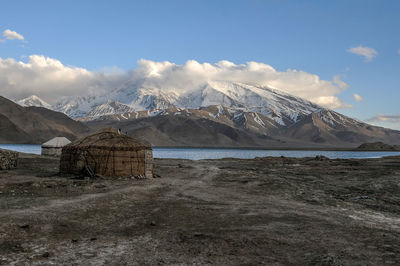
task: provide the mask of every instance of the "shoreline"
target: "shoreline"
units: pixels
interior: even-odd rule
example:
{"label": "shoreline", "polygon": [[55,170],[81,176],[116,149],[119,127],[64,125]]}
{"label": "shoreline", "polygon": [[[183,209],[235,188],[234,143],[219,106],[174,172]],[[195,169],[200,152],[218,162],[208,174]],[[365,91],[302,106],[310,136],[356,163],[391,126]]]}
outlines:
{"label": "shoreline", "polygon": [[[161,149],[198,149],[221,150],[254,150],[277,151],[336,151],[343,152],[341,151],[348,152],[400,152],[400,150],[382,149],[363,149],[340,147],[256,147],[251,146],[247,147],[219,146],[187,146],[152,146],[152,148]],[[35,146],[39,146],[42,144],[37,144],[23,143],[19,144],[9,143],[0,143],[0,146],[5,145],[24,145]]]}
{"label": "shoreline", "polygon": [[151,148],[160,148],[183,149],[215,149],[238,150],[255,150],[278,151],[332,151],[338,151],[361,152],[400,152],[400,150],[394,150],[386,149],[388,150],[364,149],[361,150],[356,148],[334,148],[324,147],[320,148],[316,147],[233,147],[219,146],[215,147],[203,146],[155,146]]}

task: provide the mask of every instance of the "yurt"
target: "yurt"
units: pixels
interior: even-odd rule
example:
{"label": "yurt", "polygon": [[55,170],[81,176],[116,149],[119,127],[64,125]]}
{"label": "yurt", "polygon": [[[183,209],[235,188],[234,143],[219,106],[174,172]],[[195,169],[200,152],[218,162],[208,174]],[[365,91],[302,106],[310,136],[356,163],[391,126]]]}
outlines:
{"label": "yurt", "polygon": [[68,144],[72,142],[71,141],[64,137],[56,137],[42,144],[41,154],[43,155],[56,156],[60,156],[63,147]]}
{"label": "yurt", "polygon": [[72,143],[63,147],[60,163],[60,173],[80,174],[83,172],[91,172],[94,174],[106,177],[121,177],[144,176],[149,178],[153,177],[153,155],[150,145],[142,143],[112,128],[107,128],[99,132]]}

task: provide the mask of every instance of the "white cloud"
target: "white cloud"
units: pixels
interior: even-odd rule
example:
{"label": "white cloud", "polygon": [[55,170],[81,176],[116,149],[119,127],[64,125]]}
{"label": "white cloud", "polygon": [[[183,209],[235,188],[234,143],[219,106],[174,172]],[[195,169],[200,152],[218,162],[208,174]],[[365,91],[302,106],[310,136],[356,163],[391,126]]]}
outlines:
{"label": "white cloud", "polygon": [[351,48],[347,50],[347,52],[362,56],[364,57],[366,61],[370,61],[375,57],[376,57],[378,53],[375,49],[368,47],[360,45],[361,46]]}
{"label": "white cloud", "polygon": [[362,102],[364,100],[363,97],[358,94],[354,94],[353,96],[354,100],[358,102]]}
{"label": "white cloud", "polygon": [[379,126],[400,130],[400,115],[391,115],[377,114],[377,115],[373,117],[366,120],[366,122],[368,122],[374,125]]}
{"label": "white cloud", "polygon": [[373,117],[366,120],[366,121],[371,122],[387,122],[396,123],[400,123],[400,115],[391,115],[377,114],[377,115]]}
{"label": "white cloud", "polygon": [[24,40],[24,37],[20,34],[15,31],[9,30],[11,29],[5,29],[7,30],[3,31],[3,37],[7,39],[8,40]]}
{"label": "white cloud", "polygon": [[341,81],[341,76],[339,75],[335,75],[333,79],[333,83],[337,85],[340,89],[344,90],[348,89],[349,85],[345,82],[342,79]]}
{"label": "white cloud", "polygon": [[400,56],[400,48],[397,52]]}
{"label": "white cloud", "polygon": [[31,55],[27,63],[10,59],[0,59],[0,94],[12,99],[18,99],[35,94],[52,104],[62,96],[80,95],[84,92],[103,92],[128,83],[136,83],[146,87],[180,90],[202,86],[209,81],[218,81],[225,80],[269,86],[312,101],[329,108],[347,108],[352,107],[339,100],[338,95],[349,86],[338,77],[334,77],[334,81],[322,80],[317,75],[298,70],[279,71],[267,64],[256,62],[250,62],[238,65],[228,61],[221,61],[214,64],[208,63],[200,63],[191,59],[181,66],[167,61],[163,62],[158,62],[142,59],[137,62],[138,67],[128,72],[124,72],[119,70],[102,72],[93,72],[82,68],[66,66],[57,60],[38,55]]}
{"label": "white cloud", "polygon": [[331,108],[339,108],[343,109],[348,108],[353,108],[353,106],[342,102],[338,97],[334,96],[322,96],[318,98],[318,104],[324,106]]}

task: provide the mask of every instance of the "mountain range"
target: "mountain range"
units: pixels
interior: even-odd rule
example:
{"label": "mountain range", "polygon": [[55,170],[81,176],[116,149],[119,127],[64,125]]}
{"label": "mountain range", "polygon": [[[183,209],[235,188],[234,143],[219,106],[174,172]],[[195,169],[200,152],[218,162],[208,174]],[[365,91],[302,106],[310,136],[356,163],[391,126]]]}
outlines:
{"label": "mountain range", "polygon": [[320,109],[320,107],[313,103],[272,88],[235,82],[219,81],[211,81],[201,86],[190,87],[187,89],[174,89],[142,87],[141,84],[131,84],[116,88],[110,92],[99,94],[90,94],[86,96],[80,96],[65,98],[58,102],[52,107],[54,110],[62,112],[74,118],[84,118],[91,120],[104,115],[117,114],[131,111],[154,110],[162,110],[170,108],[188,108],[195,109],[215,105],[222,105],[233,109],[250,111],[252,110],[270,117],[281,123],[288,122],[296,122],[298,118]]}
{"label": "mountain range", "polygon": [[145,87],[144,83],[126,84],[107,93],[91,94],[62,99],[51,106],[35,95],[17,102],[22,105],[45,107],[64,114],[83,123],[92,130],[107,126],[119,128],[131,135],[159,146],[214,146],[289,147],[355,147],[365,142],[383,141],[392,144],[400,144],[400,131],[373,126],[322,107],[303,99],[269,87],[225,81],[213,81],[199,86],[190,86],[186,89],[180,89],[156,87]]}

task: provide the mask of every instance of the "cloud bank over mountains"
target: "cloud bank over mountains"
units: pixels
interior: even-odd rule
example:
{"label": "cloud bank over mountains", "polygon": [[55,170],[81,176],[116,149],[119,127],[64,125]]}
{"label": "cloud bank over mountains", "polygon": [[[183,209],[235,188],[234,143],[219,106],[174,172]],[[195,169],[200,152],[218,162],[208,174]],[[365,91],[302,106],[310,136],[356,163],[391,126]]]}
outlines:
{"label": "cloud bank over mountains", "polygon": [[12,99],[20,99],[32,95],[37,95],[42,98],[51,103],[55,102],[60,98],[64,96],[83,95],[88,93],[97,91],[102,92],[108,88],[112,88],[120,83],[123,75],[108,75],[101,73],[89,71],[83,68],[73,67],[64,65],[58,60],[38,55],[31,55],[28,62],[17,61],[11,58],[5,59],[0,59],[0,94]]}
{"label": "cloud bank over mountains", "polygon": [[67,96],[81,95],[89,93],[102,93],[127,84],[134,83],[139,84],[144,87],[159,88],[167,90],[184,90],[195,89],[210,81],[222,81],[226,80],[250,84],[256,84],[278,89],[314,102],[329,108],[347,108],[351,106],[342,102],[337,96],[349,87],[339,76],[335,76],[332,81],[320,79],[318,75],[298,70],[289,69],[285,71],[278,71],[268,64],[257,62],[249,62],[240,65],[227,61],[220,61],[216,63],[200,63],[191,59],[181,66],[167,61],[159,62],[141,59],[137,63],[137,67],[129,71],[94,72],[83,68],[66,66],[58,60],[40,55],[31,55],[27,62],[18,61],[12,58],[0,59],[0,94],[12,99],[20,99],[35,94],[42,98],[50,103],[54,103],[62,97]]}

